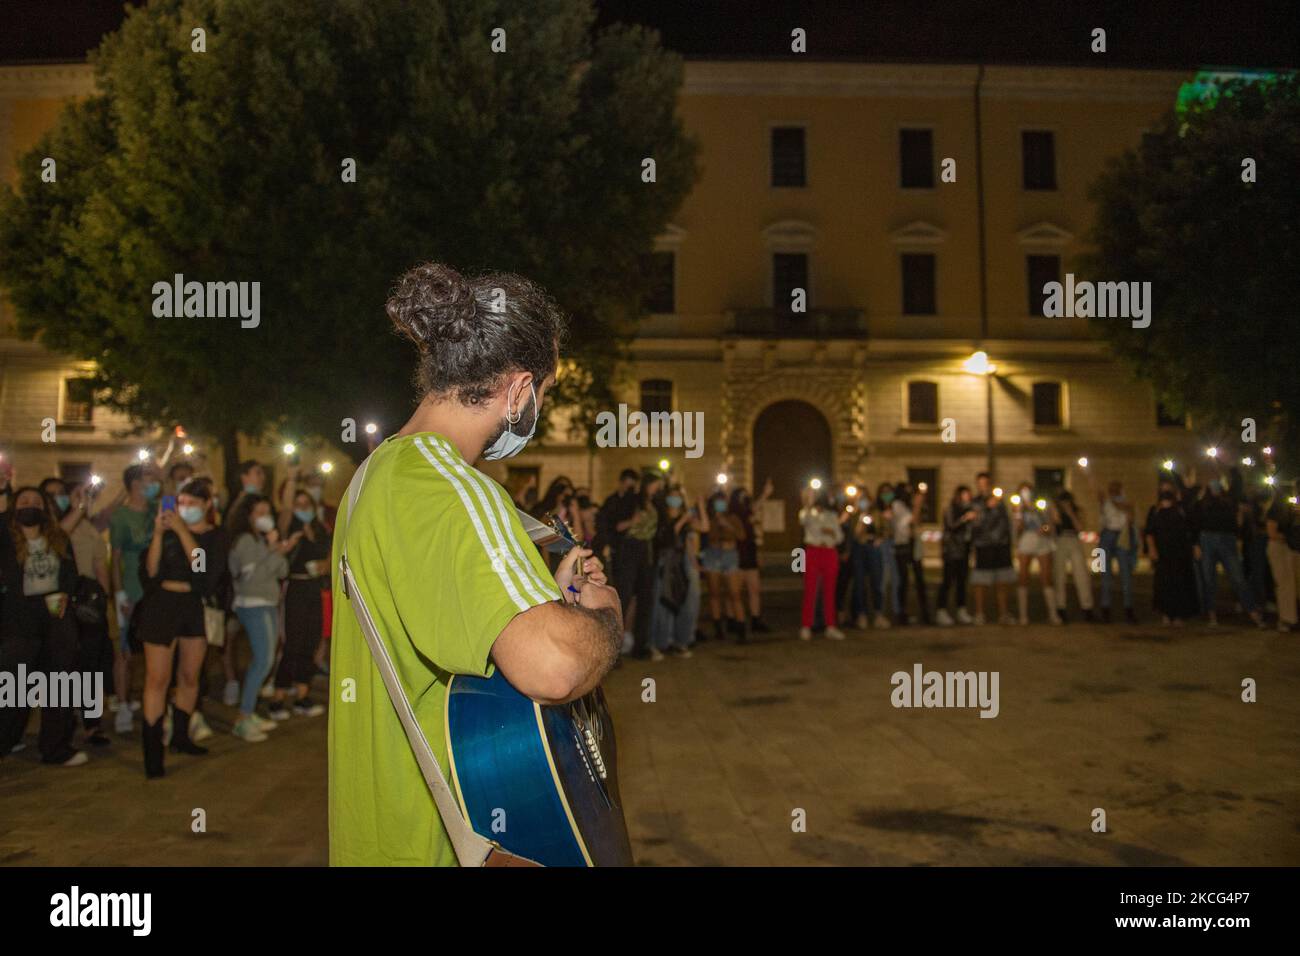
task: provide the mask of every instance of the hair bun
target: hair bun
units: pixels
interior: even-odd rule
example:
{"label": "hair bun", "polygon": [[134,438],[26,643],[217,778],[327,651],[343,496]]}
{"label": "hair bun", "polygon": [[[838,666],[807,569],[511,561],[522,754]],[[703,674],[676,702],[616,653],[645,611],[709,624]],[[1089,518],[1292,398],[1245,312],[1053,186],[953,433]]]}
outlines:
{"label": "hair bun", "polygon": [[416,267],[405,274],[386,304],[386,311],[396,329],[423,349],[440,342],[459,342],[470,336],[476,313],[476,303],[473,288],[469,281],[452,267],[441,263],[429,262]]}

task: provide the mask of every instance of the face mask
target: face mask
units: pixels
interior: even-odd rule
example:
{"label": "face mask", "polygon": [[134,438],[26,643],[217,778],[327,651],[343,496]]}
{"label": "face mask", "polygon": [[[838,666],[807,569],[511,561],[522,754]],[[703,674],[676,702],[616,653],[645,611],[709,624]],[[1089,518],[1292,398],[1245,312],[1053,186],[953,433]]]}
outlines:
{"label": "face mask", "polygon": [[38,507],[18,508],[15,513],[16,520],[21,526],[28,527],[37,527],[42,524],[45,514],[44,510]]}
{"label": "face mask", "polygon": [[196,524],[202,521],[206,513],[206,509],[200,506],[190,505],[178,507],[178,513],[182,520],[188,525]]}
{"label": "face mask", "polygon": [[670,507],[675,508],[681,507],[683,503],[682,497],[677,495],[668,495],[665,499],[666,504]]}
{"label": "face mask", "polygon": [[727,503],[721,499],[714,502],[714,511],[720,513],[726,512],[727,508]]}
{"label": "face mask", "polygon": [[306,488],[306,490],[310,497],[314,500],[319,503],[322,497],[323,491],[323,487],[314,486]]}
{"label": "face mask", "polygon": [[891,503],[894,497],[894,493],[890,491],[880,493],[879,499],[885,504]]}
{"label": "face mask", "polygon": [[70,508],[70,496],[66,494],[57,494],[53,496],[54,502],[60,513],[65,512]]}
{"label": "face mask", "polygon": [[[512,429],[523,417],[527,410],[521,411],[512,422],[507,414],[503,431],[497,437],[484,451],[482,457],[490,461],[513,457],[522,451],[534,434],[539,414],[535,390],[530,382],[534,420],[526,436],[515,434]],[[511,401],[508,394],[508,409]]]}
{"label": "face mask", "polygon": [[148,483],[144,486],[143,493],[147,500],[153,500],[159,495],[161,488],[160,482],[153,481]]}
{"label": "face mask", "polygon": [[311,523],[315,515],[315,511],[313,509],[301,510],[294,510],[294,516],[305,525]]}
{"label": "face mask", "polygon": [[242,487],[244,494],[260,494],[261,489],[259,485],[244,483]]}
{"label": "face mask", "polygon": [[269,515],[261,515],[254,519],[253,525],[256,530],[262,533],[268,533],[275,528],[275,520]]}
{"label": "face mask", "polygon": [[1122,494],[1113,495],[1113,501],[1117,503],[1122,503],[1126,502],[1126,495]]}

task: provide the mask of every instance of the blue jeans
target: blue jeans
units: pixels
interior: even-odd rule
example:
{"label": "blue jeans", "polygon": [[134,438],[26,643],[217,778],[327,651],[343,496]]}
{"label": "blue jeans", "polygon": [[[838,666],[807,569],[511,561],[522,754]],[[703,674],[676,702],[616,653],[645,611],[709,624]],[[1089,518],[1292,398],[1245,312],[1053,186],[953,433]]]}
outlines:
{"label": "blue jeans", "polygon": [[1103,553],[1103,564],[1100,591],[1100,607],[1108,610],[1111,606],[1111,593],[1113,578],[1112,561],[1118,563],[1124,609],[1131,609],[1133,605],[1132,580],[1137,560],[1137,549],[1127,549],[1120,546],[1122,532],[1113,530],[1103,530],[1100,535],[1099,546]]}
{"label": "blue jeans", "polygon": [[851,575],[851,613],[854,618],[866,614],[868,610],[867,599],[867,583],[870,579],[873,599],[872,607],[879,611],[880,603],[880,578],[879,557],[874,548],[868,543],[854,540],[849,545],[849,568]]}
{"label": "blue jeans", "polygon": [[652,647],[662,652],[672,645],[685,649],[693,643],[701,600],[700,573],[684,553],[673,551],[663,557],[668,560],[682,560],[689,587],[685,597],[675,612],[661,602],[662,586],[661,566],[656,567],[651,634]]}
{"label": "blue jeans", "polygon": [[252,658],[244,677],[241,692],[240,710],[244,714],[254,713],[260,690],[270,671],[278,637],[277,608],[272,606],[257,607],[240,607],[235,609],[235,613],[247,634],[252,652]]}
{"label": "blue jeans", "polygon": [[1256,608],[1253,596],[1244,578],[1235,534],[1223,532],[1202,531],[1200,535],[1201,563],[1204,588],[1203,597],[1203,608],[1206,613],[1211,613],[1215,610],[1217,585],[1216,564],[1222,565],[1231,582],[1239,602],[1247,613],[1253,612]]}
{"label": "blue jeans", "polygon": [[881,540],[872,549],[879,566],[879,585],[878,590],[873,581],[873,588],[881,597],[881,601],[877,605],[877,613],[886,613],[897,616],[899,612],[899,578],[892,540]]}

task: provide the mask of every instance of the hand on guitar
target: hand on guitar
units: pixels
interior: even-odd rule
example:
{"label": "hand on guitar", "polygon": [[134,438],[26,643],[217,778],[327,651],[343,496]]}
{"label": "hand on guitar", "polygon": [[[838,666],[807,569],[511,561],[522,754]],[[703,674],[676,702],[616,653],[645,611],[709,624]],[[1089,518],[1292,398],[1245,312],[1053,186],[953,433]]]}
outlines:
{"label": "hand on guitar", "polygon": [[[555,579],[568,603],[578,603],[579,594],[586,583],[591,582],[604,586],[607,582],[601,561],[595,557],[590,549],[575,547],[565,554],[559,564],[555,573]],[[581,570],[577,567],[581,560]]]}
{"label": "hand on guitar", "polygon": [[584,608],[597,611],[606,609],[612,610],[618,622],[618,633],[622,631],[622,608],[621,601],[617,592],[614,588],[602,582],[597,582],[594,577],[587,580],[577,596],[577,603]]}

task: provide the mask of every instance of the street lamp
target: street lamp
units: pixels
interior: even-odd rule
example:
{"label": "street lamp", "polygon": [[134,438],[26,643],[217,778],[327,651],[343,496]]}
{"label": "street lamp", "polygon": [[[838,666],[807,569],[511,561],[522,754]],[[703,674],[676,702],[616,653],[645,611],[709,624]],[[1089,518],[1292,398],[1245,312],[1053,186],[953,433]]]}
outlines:
{"label": "street lamp", "polygon": [[994,471],[994,419],[992,383],[997,371],[997,366],[991,363],[986,352],[982,350],[977,350],[964,360],[962,368],[966,373],[983,377],[985,384],[986,410],[986,446],[987,470],[991,475]]}

